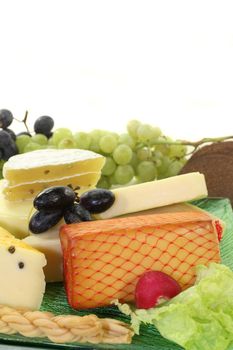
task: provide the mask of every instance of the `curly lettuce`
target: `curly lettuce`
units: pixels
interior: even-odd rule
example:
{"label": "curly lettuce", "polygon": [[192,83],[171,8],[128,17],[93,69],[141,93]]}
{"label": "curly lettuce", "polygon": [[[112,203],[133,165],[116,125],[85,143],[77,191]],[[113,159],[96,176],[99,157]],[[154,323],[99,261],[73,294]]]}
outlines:
{"label": "curly lettuce", "polygon": [[128,304],[117,304],[120,310],[124,313],[131,316],[131,321],[134,331],[138,334],[141,323],[152,324],[158,329],[162,336],[178,344],[187,350],[224,350],[228,348],[233,341],[233,272],[227,267],[220,264],[212,263],[207,267],[202,265],[197,267],[197,277],[196,284],[192,287],[182,292],[168,302],[158,307],[146,310],[142,309],[133,310]]}

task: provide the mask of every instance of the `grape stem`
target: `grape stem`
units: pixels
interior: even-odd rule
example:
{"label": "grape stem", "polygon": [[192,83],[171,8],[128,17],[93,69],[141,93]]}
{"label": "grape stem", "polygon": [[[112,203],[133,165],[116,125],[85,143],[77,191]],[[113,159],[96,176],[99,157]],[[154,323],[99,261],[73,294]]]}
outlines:
{"label": "grape stem", "polygon": [[155,145],[179,145],[190,146],[194,147],[193,153],[199,146],[200,146],[206,143],[215,143],[225,141],[231,139],[233,139],[233,135],[229,135],[231,136],[218,137],[214,138],[203,138],[199,140],[194,142],[186,140],[169,141],[163,140],[165,141],[156,141],[152,144]]}
{"label": "grape stem", "polygon": [[19,122],[23,122],[28,133],[30,134],[30,131],[27,125],[28,111],[26,110],[23,120],[20,120],[14,117],[15,120]]}

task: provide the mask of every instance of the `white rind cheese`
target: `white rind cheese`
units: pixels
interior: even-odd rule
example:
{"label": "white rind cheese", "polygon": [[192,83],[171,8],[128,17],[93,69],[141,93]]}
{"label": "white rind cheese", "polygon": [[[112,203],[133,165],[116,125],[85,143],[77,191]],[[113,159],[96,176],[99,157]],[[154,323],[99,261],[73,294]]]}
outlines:
{"label": "white rind cheese", "polygon": [[184,202],[200,198],[206,197],[208,193],[204,176],[202,173],[195,172],[163,179],[116,189],[112,190],[115,196],[115,203],[107,210],[100,214],[96,215],[96,219],[107,219],[131,213],[169,205],[177,203]]}
{"label": "white rind cheese", "polygon": [[72,149],[60,149],[62,150],[54,149],[44,149],[40,150],[36,150],[31,152],[20,154],[10,157],[8,161],[4,164],[3,171],[3,176],[6,177],[7,171],[10,170],[14,170],[29,169],[47,166],[58,166],[62,164],[70,164],[78,162],[88,160],[86,159],[104,158],[101,155],[88,150]]}
{"label": "white rind cheese", "polygon": [[20,185],[26,183],[31,183],[35,181],[43,181],[45,182],[59,180],[65,177],[70,177],[79,175],[86,173],[100,173],[101,170],[105,162],[105,157],[90,151],[77,149],[43,149],[13,156],[4,164],[3,171],[3,175],[6,180],[8,180],[8,186]]}

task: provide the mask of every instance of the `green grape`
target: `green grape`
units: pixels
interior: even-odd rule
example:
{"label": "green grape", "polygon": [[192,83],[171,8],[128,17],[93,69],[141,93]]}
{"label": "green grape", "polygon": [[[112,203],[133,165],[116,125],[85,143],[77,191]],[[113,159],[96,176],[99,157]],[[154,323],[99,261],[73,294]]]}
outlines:
{"label": "green grape", "polygon": [[152,138],[156,139],[161,136],[162,136],[162,132],[160,128],[158,127],[152,127]]}
{"label": "green grape", "polygon": [[147,147],[143,147],[139,149],[138,148],[136,155],[137,153],[137,157],[139,161],[150,160],[151,156],[152,156],[151,149]]}
{"label": "green grape", "polygon": [[101,151],[98,143],[94,143],[96,142],[92,140],[89,147],[89,150],[96,153],[100,153]]}
{"label": "green grape", "polygon": [[162,132],[160,128],[156,127],[152,127],[152,136],[150,140],[149,141],[149,145],[152,146],[156,145],[156,142],[158,142],[159,138],[163,137],[162,136]]}
{"label": "green grape", "polygon": [[143,161],[139,163],[137,167],[137,177],[140,182],[146,182],[151,181],[155,179],[157,175],[157,173],[155,165],[152,161]]}
{"label": "green grape", "polygon": [[101,151],[108,154],[113,152],[113,151],[117,145],[117,141],[115,137],[113,135],[109,134],[105,135],[100,138],[99,144]]}
{"label": "green grape", "polygon": [[103,175],[109,176],[109,175],[113,174],[116,168],[116,164],[112,158],[110,157],[106,157],[104,166],[101,171]]}
{"label": "green grape", "polygon": [[23,153],[30,152],[36,150],[42,149],[43,148],[42,145],[40,145],[34,142],[29,142],[29,144],[28,142],[24,148]]}
{"label": "green grape", "polygon": [[174,176],[178,174],[179,174],[179,173],[182,168],[184,164],[180,161],[178,160],[173,160],[170,165],[168,169],[167,170],[166,177],[169,177]]}
{"label": "green grape", "polygon": [[[112,132],[108,133],[106,131],[106,134],[112,135],[116,140],[118,143],[119,137],[119,136],[116,132]],[[103,134],[103,136],[104,136],[104,135]]]}
{"label": "green grape", "polygon": [[123,144],[119,144],[115,149],[113,153],[113,158],[117,164],[122,165],[124,165],[130,163],[132,156],[133,153],[131,148],[127,145]]}
{"label": "green grape", "polygon": [[106,135],[107,133],[108,135],[108,131],[103,130],[99,129],[95,129],[91,131],[90,134],[90,135],[92,139],[98,139],[98,141],[101,137],[102,136]]}
{"label": "green grape", "polygon": [[138,127],[142,124],[137,120],[132,120],[128,122],[127,126],[127,130],[129,134],[133,139],[137,139],[137,131]]}
{"label": "green grape", "polygon": [[168,156],[165,156],[161,158],[161,164],[159,165],[157,169],[158,171],[158,179],[165,178],[172,161],[171,160]]}
{"label": "green grape", "polygon": [[63,139],[72,139],[72,132],[67,128],[58,128],[60,129],[56,129],[53,134],[52,139],[52,143],[53,141],[54,145],[58,145]]}
{"label": "green grape", "polygon": [[98,181],[97,186],[99,188],[109,189],[110,188],[110,184],[108,178],[105,176],[101,176],[100,180]]}
{"label": "green grape", "polygon": [[48,140],[46,136],[42,134],[38,134],[40,133],[36,134],[31,137],[31,141],[37,143],[41,145],[46,145],[48,144]]}
{"label": "green grape", "polygon": [[133,150],[136,144],[135,140],[128,134],[126,133],[122,134],[120,134],[118,141],[119,144],[125,144],[127,145]]}
{"label": "green grape", "polygon": [[74,138],[65,138],[63,139],[59,142],[58,147],[60,149],[72,149],[76,147],[75,142],[73,139]]}
{"label": "green grape", "polygon": [[113,174],[109,176],[108,179],[111,186],[113,185],[117,185],[117,181],[115,177],[115,174]]}
{"label": "green grape", "polygon": [[73,136],[76,146],[79,149],[89,149],[91,142],[91,137],[88,133],[84,132],[78,132],[73,135]]}
{"label": "green grape", "polygon": [[54,142],[53,136],[49,138],[48,141],[48,146],[52,145],[50,146],[56,146]]}
{"label": "green grape", "polygon": [[119,165],[116,170],[114,174],[114,176],[116,180],[117,183],[121,185],[124,185],[128,183],[133,179],[134,175],[134,171],[131,165]]}
{"label": "green grape", "polygon": [[17,136],[16,140],[16,144],[19,151],[19,153],[23,153],[24,151],[25,146],[31,141],[31,137],[28,135],[21,135]]}
{"label": "green grape", "polygon": [[169,155],[170,147],[171,146],[167,144],[167,142],[171,142],[166,137],[162,136],[161,137],[160,136],[157,140],[155,140],[161,144],[156,144],[154,147],[155,150],[158,151],[159,151],[165,156]]}
{"label": "green grape", "polygon": [[132,153],[132,157],[130,163],[130,164],[133,168],[136,172],[136,170],[138,164],[138,160],[137,156],[135,152]]}
{"label": "green grape", "polygon": [[155,164],[157,168],[161,166],[162,164],[163,154],[159,151],[153,151],[153,153],[151,159]]}
{"label": "green grape", "polygon": [[153,128],[148,124],[141,124],[137,129],[137,136],[139,141],[144,142],[149,142],[153,135]]}
{"label": "green grape", "polygon": [[95,129],[91,131],[90,134],[91,140],[95,142],[95,143],[99,143],[100,138],[105,135],[107,134],[107,132],[99,129]]}
{"label": "green grape", "polygon": [[169,152],[169,156],[172,158],[182,158],[186,155],[187,151],[187,147],[184,145],[171,145],[170,148]]}

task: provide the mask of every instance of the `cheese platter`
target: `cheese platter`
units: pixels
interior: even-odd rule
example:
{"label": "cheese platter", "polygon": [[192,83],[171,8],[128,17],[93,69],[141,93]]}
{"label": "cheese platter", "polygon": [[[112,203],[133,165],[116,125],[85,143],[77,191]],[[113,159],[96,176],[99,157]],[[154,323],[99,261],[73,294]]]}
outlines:
{"label": "cheese platter", "polygon": [[2,179],[0,183],[0,279],[2,287],[0,291],[0,342],[5,343],[55,348],[106,349],[156,349],[219,350],[230,350],[233,343],[231,304],[233,283],[233,219],[231,203],[228,198],[208,197],[208,184],[203,173],[196,171],[182,173],[181,169],[187,161],[187,150],[185,144],[167,141],[159,129],[133,121],[128,125],[128,134],[96,131],[89,135],[81,132],[74,134],[67,129],[51,131],[52,121],[46,117],[43,123],[49,127],[44,134],[37,133],[38,121],[33,135],[24,134],[10,140],[5,129],[1,131],[4,141],[0,146],[2,157]]}

